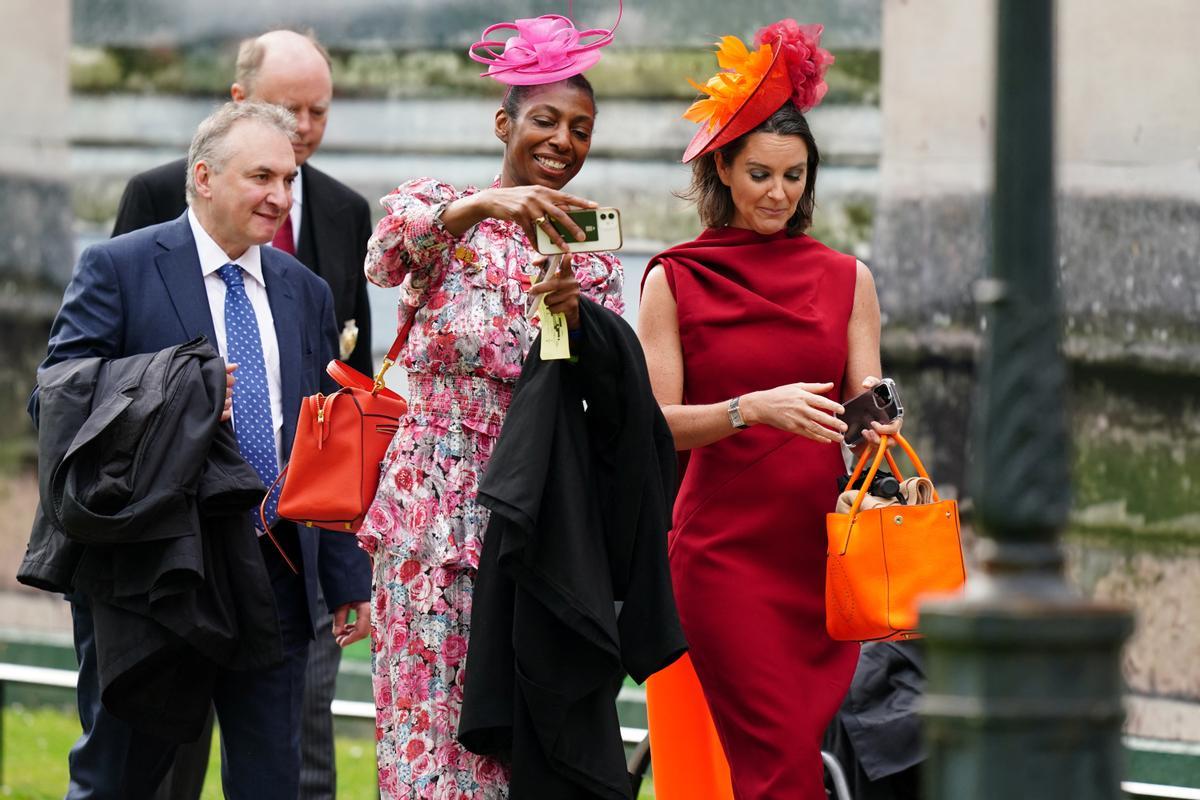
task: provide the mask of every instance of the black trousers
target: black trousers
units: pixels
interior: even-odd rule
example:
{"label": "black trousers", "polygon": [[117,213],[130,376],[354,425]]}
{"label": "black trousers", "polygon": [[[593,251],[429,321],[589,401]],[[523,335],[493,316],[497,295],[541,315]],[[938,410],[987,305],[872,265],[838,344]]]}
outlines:
{"label": "black trousers", "polygon": [[[217,677],[213,701],[221,729],[223,765],[222,780],[226,797],[232,800],[296,800],[299,791],[301,707],[311,633],[303,577],[290,572],[272,548],[263,548],[279,614],[285,653],[284,662],[270,669],[242,671],[223,670]],[[65,800],[149,800],[153,798],[176,756],[178,745],[145,735],[108,713],[101,703],[91,606],[85,596],[71,597],[76,653],[80,669],[76,697],[83,732],[68,756],[70,781]]]}
{"label": "black trousers", "polygon": [[[336,796],[336,774],[333,719],[330,707],[335,694],[336,680],[341,658],[341,650],[331,632],[332,618],[327,612],[318,627],[316,640],[310,646],[303,698],[301,725],[301,762],[299,800],[333,800]],[[210,758],[213,716],[210,712],[207,727],[197,741],[180,746],[167,773],[154,796],[154,800],[200,800]]]}

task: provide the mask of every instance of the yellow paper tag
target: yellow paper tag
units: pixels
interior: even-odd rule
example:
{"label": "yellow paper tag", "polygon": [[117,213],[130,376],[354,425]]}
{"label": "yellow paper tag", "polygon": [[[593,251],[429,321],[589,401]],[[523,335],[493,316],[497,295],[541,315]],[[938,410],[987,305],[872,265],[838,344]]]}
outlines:
{"label": "yellow paper tag", "polygon": [[551,313],[545,304],[544,293],[539,301],[538,312],[541,329],[541,337],[540,356],[543,361],[562,359],[567,359],[571,357],[569,345],[567,321],[563,313]]}

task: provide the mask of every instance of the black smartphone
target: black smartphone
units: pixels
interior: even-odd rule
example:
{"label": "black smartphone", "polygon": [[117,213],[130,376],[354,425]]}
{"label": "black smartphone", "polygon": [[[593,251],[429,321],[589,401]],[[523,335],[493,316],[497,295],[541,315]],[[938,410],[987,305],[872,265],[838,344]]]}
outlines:
{"label": "black smartphone", "polygon": [[847,445],[856,445],[861,441],[863,432],[870,428],[871,422],[876,421],[885,424],[903,415],[903,409],[894,380],[886,378],[871,389],[843,403],[845,413],[837,416],[846,423],[848,427],[844,434],[844,440]]}

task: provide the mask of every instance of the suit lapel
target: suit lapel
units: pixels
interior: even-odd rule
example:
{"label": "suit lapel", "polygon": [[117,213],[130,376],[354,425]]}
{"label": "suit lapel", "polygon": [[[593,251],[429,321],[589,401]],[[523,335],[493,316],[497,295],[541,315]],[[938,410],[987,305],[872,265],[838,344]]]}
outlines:
{"label": "suit lapel", "polygon": [[317,242],[322,238],[318,235],[318,220],[322,212],[320,201],[321,192],[315,187],[314,171],[306,164],[301,167],[303,186],[303,196],[300,234],[296,257],[300,261],[316,274],[321,275]]}
{"label": "suit lapel", "polygon": [[173,306],[188,340],[204,334],[215,351],[218,345],[195,242],[185,213],[160,233],[156,242],[164,249],[155,258],[156,266],[169,294]]}
{"label": "suit lapel", "polygon": [[289,457],[301,400],[302,339],[300,324],[302,312],[295,300],[292,287],[287,278],[286,269],[281,263],[282,258],[268,248],[262,248],[262,268],[277,339],[280,359],[281,402],[283,418],[282,458],[285,462]]}

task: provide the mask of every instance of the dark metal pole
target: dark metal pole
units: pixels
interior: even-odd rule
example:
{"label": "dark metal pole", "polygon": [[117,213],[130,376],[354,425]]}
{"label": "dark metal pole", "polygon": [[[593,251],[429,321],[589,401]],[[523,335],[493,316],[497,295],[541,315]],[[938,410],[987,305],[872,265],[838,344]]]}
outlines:
{"label": "dark metal pole", "polygon": [[1132,626],[1125,610],[1094,605],[1075,596],[1064,582],[1058,537],[1069,515],[1069,444],[1065,419],[1066,371],[1060,352],[1055,253],[1054,108],[1054,0],[996,0],[998,19],[993,222],[990,274],[979,286],[979,299],[986,304],[986,329],[975,424],[975,459],[971,467],[972,494],[981,533],[978,571],[970,577],[965,598],[926,604],[921,617],[928,644],[929,684],[924,707],[930,759],[925,774],[927,796],[940,800],[1065,800],[1117,800],[1122,769],[1120,726],[1123,720],[1120,649]]}

